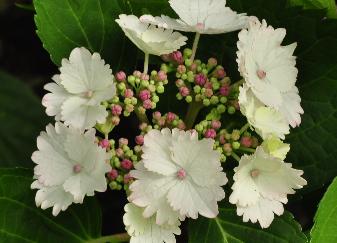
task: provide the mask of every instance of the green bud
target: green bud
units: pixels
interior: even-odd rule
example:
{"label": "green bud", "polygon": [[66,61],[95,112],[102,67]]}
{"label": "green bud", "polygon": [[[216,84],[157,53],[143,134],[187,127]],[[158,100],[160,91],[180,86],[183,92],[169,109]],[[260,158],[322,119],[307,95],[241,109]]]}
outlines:
{"label": "green bud", "polygon": [[120,162],[118,158],[116,157],[115,156],[114,163],[114,167],[116,168],[120,168]]}
{"label": "green bud", "polygon": [[130,112],[124,111],[123,114],[125,117],[129,117],[130,116]]}
{"label": "green bud", "polygon": [[118,175],[116,179],[116,181],[121,183],[122,181],[123,183],[123,176],[119,175]]}
{"label": "green bud", "polygon": [[191,97],[190,95],[186,97],[185,100],[187,103],[191,103],[193,100],[192,95]]}
{"label": "green bud", "polygon": [[223,105],[221,104],[217,106],[217,110],[219,114],[221,114],[225,112],[226,111],[226,107]]}
{"label": "green bud", "polygon": [[224,104],[227,103],[228,100],[227,97],[221,97],[220,100],[220,102]]}
{"label": "green bud", "polygon": [[223,154],[220,155],[220,160],[222,163],[226,162],[226,156]]}
{"label": "green bud", "polygon": [[189,59],[186,59],[185,62],[186,67],[190,67],[191,66],[193,62]]}
{"label": "green bud", "polygon": [[133,151],[129,149],[129,150],[125,152],[125,155],[130,158],[133,154]]}
{"label": "green bud", "polygon": [[181,78],[182,74],[178,73],[176,73],[176,78],[179,78],[177,79]]}
{"label": "green bud", "polygon": [[193,91],[194,89],[194,93],[199,94],[201,90],[201,87],[199,85],[195,85],[197,86],[194,86]]}
{"label": "green bud", "polygon": [[135,76],[131,75],[128,77],[128,82],[133,85],[134,84],[136,79]]}
{"label": "green bud", "polygon": [[167,65],[166,64],[162,64],[160,69],[165,72],[168,72],[168,68],[169,69]]}
{"label": "green bud", "polygon": [[161,94],[165,92],[165,90],[164,86],[160,85],[156,87],[156,92],[159,94]]}
{"label": "green bud", "polygon": [[145,80],[142,80],[141,82],[141,86],[147,88],[149,85],[149,81]]}
{"label": "green bud", "polygon": [[138,102],[137,98],[133,97],[131,99],[131,104],[135,106],[135,104],[136,106]]}
{"label": "green bud", "polygon": [[240,148],[240,143],[238,142],[233,142],[232,145],[233,149],[236,150]]}
{"label": "green bud", "polygon": [[231,135],[231,139],[235,141],[238,141],[239,140],[241,135],[239,130],[233,130],[232,134]]}
{"label": "green bud", "polygon": [[183,98],[183,96],[179,93],[177,93],[176,97],[178,100],[182,100]]}
{"label": "green bud", "polygon": [[187,74],[182,74],[181,77],[181,79],[186,80],[188,78]]}
{"label": "green bud", "polygon": [[217,81],[216,83],[213,83],[212,86],[213,90],[219,90],[220,89],[220,85]]}
{"label": "green bud", "polygon": [[112,104],[113,103],[115,104],[119,102],[119,97],[118,96],[114,96],[112,100]]}
{"label": "green bud", "polygon": [[119,83],[117,86],[117,88],[121,91],[125,91],[126,87],[125,83]]}
{"label": "green bud", "polygon": [[208,70],[206,69],[202,69],[202,73],[205,75],[209,74],[208,73]]}
{"label": "green bud", "polygon": [[204,127],[202,128],[206,128],[210,123],[207,121],[205,120],[201,122],[201,125]]}
{"label": "green bud", "polygon": [[185,50],[184,48],[183,55],[184,57],[189,58],[191,57],[193,52],[192,51],[191,49],[187,48]]}
{"label": "green bud", "polygon": [[175,119],[172,123],[172,124],[175,128],[178,124],[178,121],[176,120]]}
{"label": "green bud", "polygon": [[134,162],[138,161],[138,157],[136,155],[132,155],[131,158],[132,161]]}
{"label": "green bud", "polygon": [[151,71],[151,76],[155,76],[159,73],[155,70]]}
{"label": "green bud", "polygon": [[228,113],[230,114],[234,114],[236,111],[235,107],[231,106],[229,106],[228,109]]}
{"label": "green bud", "polygon": [[115,181],[113,181],[109,183],[109,188],[110,186],[111,190],[117,190],[118,186],[118,183]]}
{"label": "green bud", "polygon": [[159,101],[159,97],[156,95],[152,96],[152,99],[151,99],[154,103],[158,103]]}
{"label": "green bud", "polygon": [[211,103],[209,99],[205,98],[203,101],[203,105],[205,106],[209,106]]}
{"label": "green bud", "polygon": [[148,88],[150,92],[154,93],[156,90],[156,89],[155,85],[149,85]]}
{"label": "green bud", "polygon": [[214,105],[218,104],[219,102],[219,98],[216,96],[212,96],[210,102],[211,100],[211,104]]}
{"label": "green bud", "polygon": [[156,124],[154,125],[154,129],[159,130],[160,128],[160,126]]}
{"label": "green bud", "polygon": [[149,83],[153,85],[155,84],[155,81],[154,80],[150,80],[150,82]]}
{"label": "green bud", "polygon": [[136,84],[140,84],[141,80],[138,78],[136,78],[135,81]]}
{"label": "green bud", "polygon": [[202,96],[199,94],[198,93],[195,97],[195,101],[198,102],[202,101]]}
{"label": "green bud", "polygon": [[201,124],[197,124],[195,127],[196,131],[200,133],[203,131],[203,126]]}
{"label": "green bud", "polygon": [[[151,105],[152,105],[152,109],[155,109],[157,106],[158,105],[154,102],[152,102]],[[159,97],[158,100],[159,102]]]}
{"label": "green bud", "polygon": [[125,98],[124,101],[125,104],[128,105],[132,103],[132,100],[129,98]]}

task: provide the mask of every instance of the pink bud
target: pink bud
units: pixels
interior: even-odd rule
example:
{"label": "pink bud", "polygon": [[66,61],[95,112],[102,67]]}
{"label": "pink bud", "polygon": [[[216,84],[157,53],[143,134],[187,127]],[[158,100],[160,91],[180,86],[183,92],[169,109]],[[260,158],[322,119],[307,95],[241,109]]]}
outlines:
{"label": "pink bud", "polygon": [[118,176],[118,171],[116,169],[112,169],[107,175],[110,180],[115,180]]}
{"label": "pink bud", "polygon": [[176,51],[172,53],[171,52],[170,56],[172,60],[173,61],[179,64],[182,64],[184,62],[182,53],[180,51]]}
{"label": "pink bud", "polygon": [[126,174],[124,177],[124,184],[128,184],[133,181],[134,178],[129,174]]}
{"label": "pink bud", "polygon": [[186,67],[183,65],[179,65],[177,68],[177,72],[181,74],[185,73],[186,71]]}
{"label": "pink bud", "polygon": [[112,105],[111,108],[112,113],[114,116],[118,116],[121,115],[122,111],[122,107],[119,105]]}
{"label": "pink bud", "polygon": [[117,80],[117,81],[121,82],[126,80],[126,76],[125,72],[121,71],[117,73],[116,73],[115,77]]}
{"label": "pink bud", "polygon": [[132,90],[130,89],[126,89],[124,95],[126,98],[132,98],[134,94]]}
{"label": "pink bud", "polygon": [[248,148],[252,146],[253,141],[252,141],[251,137],[245,136],[243,138],[242,136],[240,143],[241,141],[241,145]]}
{"label": "pink bud", "polygon": [[164,127],[166,122],[165,118],[163,117],[161,117],[158,122],[158,125],[162,127]]}
{"label": "pink bud", "polygon": [[157,120],[161,118],[161,113],[158,111],[157,111],[153,113],[153,117],[156,121]]}
{"label": "pink bud", "polygon": [[208,64],[213,67],[217,65],[217,59],[213,58],[211,58],[208,60]]}
{"label": "pink bud", "polygon": [[225,144],[226,142],[225,136],[224,135],[220,135],[219,140],[219,141],[221,144]]}
{"label": "pink bud", "polygon": [[111,120],[112,124],[116,126],[119,125],[120,122],[120,118],[117,116],[113,116]]}
{"label": "pink bud", "polygon": [[180,94],[184,97],[188,96],[190,94],[190,90],[185,86],[181,87],[180,86],[179,92],[180,90]]}
{"label": "pink bud", "polygon": [[145,89],[145,90],[140,91],[139,96],[139,98],[143,101],[147,100],[151,98],[151,94],[149,90]]}
{"label": "pink bud", "polygon": [[177,129],[184,130],[186,129],[186,126],[184,122],[182,121],[180,122],[179,122],[177,127],[179,128]]}
{"label": "pink bud", "polygon": [[167,74],[163,71],[159,71],[157,75],[157,80],[159,81],[163,81],[167,79]]}
{"label": "pink bud", "polygon": [[178,81],[177,79],[175,83],[177,87],[182,87],[184,85],[184,81],[180,79],[178,79]]}
{"label": "pink bud", "polygon": [[206,131],[204,135],[206,138],[210,138],[214,139],[216,136],[217,135],[215,130],[213,129],[210,129],[206,130]]}
{"label": "pink bud", "polygon": [[122,156],[123,158],[124,152],[122,148],[118,148],[115,150],[117,157],[121,158]]}
{"label": "pink bud", "polygon": [[168,111],[167,116],[166,118],[169,123],[173,122],[176,118],[176,115],[174,113],[170,112],[169,112]]}
{"label": "pink bud", "polygon": [[225,85],[221,87],[219,91],[222,96],[228,96],[230,93],[230,86],[229,85]]}
{"label": "pink bud", "polygon": [[197,74],[195,77],[195,83],[200,86],[202,86],[206,83],[207,79],[207,77],[203,74]]}
{"label": "pink bud", "polygon": [[141,72],[137,70],[135,71],[134,71],[133,75],[137,78],[141,78],[142,72]]}
{"label": "pink bud", "polygon": [[149,81],[148,80],[150,79],[148,74],[141,74],[141,75],[140,79],[143,80]]}
{"label": "pink bud", "polygon": [[212,83],[207,81],[204,86],[205,88],[209,89],[213,89]]}
{"label": "pink bud", "polygon": [[221,126],[221,122],[217,120],[215,120],[211,122],[211,125],[213,129],[218,130]]}
{"label": "pink bud", "polygon": [[148,110],[148,109],[152,109],[152,101],[149,99],[145,100],[143,103],[143,107]]}
{"label": "pink bud", "polygon": [[147,128],[148,124],[146,123],[142,123],[139,125],[139,129],[142,131],[143,131]]}
{"label": "pink bud", "polygon": [[220,68],[216,70],[215,76],[220,79],[224,78],[226,75],[226,73],[224,69],[222,68]]}
{"label": "pink bud", "polygon": [[100,141],[99,145],[103,148],[109,148],[110,147],[110,143],[108,139],[104,139]]}
{"label": "pink bud", "polygon": [[130,160],[126,159],[124,159],[121,163],[121,167],[126,170],[130,170],[133,166],[133,164]]}
{"label": "pink bud", "polygon": [[194,72],[197,70],[198,65],[196,63],[192,63],[191,67],[190,65],[190,69],[193,73]]}
{"label": "pink bud", "polygon": [[120,138],[119,141],[119,147],[121,147],[125,145],[128,145],[128,139],[124,138]]}
{"label": "pink bud", "polygon": [[206,89],[205,92],[205,96],[209,98],[213,96],[213,90],[211,89]]}
{"label": "pink bud", "polygon": [[138,136],[136,136],[135,140],[136,144],[141,145],[143,145],[144,141],[144,136],[140,135]]}

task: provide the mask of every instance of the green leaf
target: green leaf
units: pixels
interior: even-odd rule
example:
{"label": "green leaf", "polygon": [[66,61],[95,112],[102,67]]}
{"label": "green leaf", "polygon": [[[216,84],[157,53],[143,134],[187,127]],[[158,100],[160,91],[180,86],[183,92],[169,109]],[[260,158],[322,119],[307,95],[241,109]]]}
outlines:
{"label": "green leaf", "polygon": [[95,239],[100,236],[101,230],[101,211],[96,201],[92,198],[86,199],[84,205],[71,206],[66,212],[62,212],[56,217],[52,216],[50,209],[44,211],[36,207],[34,201],[35,191],[30,190],[30,185],[32,181],[32,170],[16,168],[17,169],[0,169],[0,236],[1,242],[5,242],[9,243],[13,242],[35,242],[54,243],[64,242],[71,243],[90,242],[91,239]]}
{"label": "green leaf", "polygon": [[306,9],[326,9],[327,11],[327,16],[331,18],[337,18],[337,11],[336,4],[335,0],[289,0],[289,4],[292,6],[302,6]]}
{"label": "green leaf", "polygon": [[219,208],[220,212],[217,218],[213,219],[208,219],[200,216],[199,219],[189,221],[189,243],[197,243],[201,242],[208,243],[246,243],[265,242],[263,243],[288,242],[307,242],[306,236],[301,230],[299,224],[295,221],[290,213],[286,212],[283,216],[275,218],[271,226],[267,229],[262,229],[256,224],[254,225],[250,223],[243,223],[241,218],[236,215],[236,210],[233,208]]}
{"label": "green leaf", "polygon": [[328,189],[324,196],[319,205],[318,211],[316,213],[314,221],[315,221],[314,225],[310,233],[311,237],[311,242],[316,243],[327,242],[325,243],[333,242],[337,242],[337,184],[337,176]]}
{"label": "green leaf", "polygon": [[136,61],[136,51],[115,21],[122,12],[120,7],[118,1],[94,0],[34,0],[34,4],[36,11],[35,21],[37,26],[37,32],[45,48],[50,54],[53,61],[58,65],[60,65],[62,58],[67,58],[74,47],[85,47],[94,52],[99,52],[106,61],[111,64],[114,70],[130,65],[134,65]]}
{"label": "green leaf", "polygon": [[[47,122],[47,118],[42,107],[41,102],[24,83],[5,73],[0,71],[0,154],[0,161],[8,161],[6,165],[27,167],[29,168],[33,166],[33,162],[26,162],[30,161],[30,157],[36,146],[35,139],[41,130],[43,130]],[[5,162],[0,162],[0,166],[5,166]]]}

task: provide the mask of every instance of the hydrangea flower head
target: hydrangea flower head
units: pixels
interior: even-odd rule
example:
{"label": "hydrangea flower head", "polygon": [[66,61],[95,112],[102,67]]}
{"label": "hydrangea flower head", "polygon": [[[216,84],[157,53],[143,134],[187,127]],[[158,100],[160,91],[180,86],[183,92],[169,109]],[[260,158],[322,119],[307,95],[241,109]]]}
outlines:
{"label": "hydrangea flower head", "polygon": [[42,103],[46,108],[47,115],[55,116],[55,119],[64,121],[66,125],[70,125],[76,128],[83,129],[87,129],[93,127],[97,123],[104,123],[108,113],[105,108],[101,103],[114,97],[116,93],[114,78],[109,65],[105,64],[98,53],[91,54],[86,48],[75,48],[71,53],[69,59],[63,59],[61,69],[60,67],[61,74],[53,77],[54,83],[49,83],[44,88],[52,93],[45,94]]}
{"label": "hydrangea flower head", "polygon": [[153,25],[146,24],[141,22],[138,17],[132,15],[128,15],[122,14],[116,21],[120,26],[123,30],[128,38],[141,50],[145,53],[160,56],[160,55],[169,54],[177,50],[182,46],[186,44],[187,38],[179,33],[172,30],[167,30],[162,28],[158,28]]}
{"label": "hydrangea flower head", "polygon": [[249,89],[245,83],[242,88],[240,86],[239,103],[241,112],[246,116],[250,125],[254,127],[255,131],[264,139],[265,139],[271,136],[275,136],[284,139],[286,134],[289,134],[289,125],[282,114],[274,108],[270,107],[266,107],[262,102],[258,100],[250,89]]}
{"label": "hydrangea flower head", "polygon": [[280,46],[286,34],[286,29],[275,29],[268,25],[264,19],[261,23],[257,18],[251,18],[248,29],[242,30],[239,35],[237,58],[240,73],[245,80],[247,85],[253,92],[256,97],[266,106],[274,108],[280,112],[293,128],[301,123],[301,119],[300,114],[304,114],[300,104],[301,99],[298,94],[298,90],[295,85],[297,78],[298,71],[296,67],[296,57],[292,55],[297,45],[296,43],[286,46]]}
{"label": "hydrangea flower head", "polygon": [[281,215],[283,212],[283,208],[282,203],[287,203],[287,195],[296,193],[294,189],[299,189],[308,183],[301,176],[304,171],[293,169],[291,163],[286,163],[282,160],[273,156],[265,151],[261,145],[252,156],[244,155],[239,162],[239,166],[235,168],[234,183],[232,187],[233,191],[229,199],[230,202],[237,205],[237,211],[238,215],[244,215],[244,221],[248,221],[249,218],[252,222],[259,221],[261,227],[265,228],[269,226],[274,218],[273,214]]}
{"label": "hydrangea flower head", "polygon": [[182,218],[186,217],[197,218],[199,214],[211,218],[217,217],[218,211],[218,207],[217,202],[225,197],[225,193],[221,186],[227,184],[227,179],[220,163],[220,153],[213,150],[214,140],[210,139],[198,140],[198,133],[190,131],[181,131],[177,129],[170,130],[166,128],[160,131],[154,129],[145,135],[143,149],[142,161],[135,171],[131,171],[131,175],[137,179],[130,187],[131,193],[129,200],[140,207],[145,207],[144,215],[150,217],[157,212],[157,223],[172,223],[177,217]]}
{"label": "hydrangea flower head", "polygon": [[154,17],[150,15],[145,15],[141,17],[142,22],[150,23],[165,28],[188,32],[197,32],[201,34],[219,34],[234,31],[246,27],[248,20],[247,14],[238,14],[226,6],[226,0],[170,0],[169,2],[174,11],[177,13],[180,19],[173,19],[167,16],[163,15],[160,17]]}
{"label": "hydrangea flower head", "polygon": [[144,218],[143,213],[143,209],[131,203],[127,203],[124,208],[126,213],[123,218],[123,221],[126,227],[126,230],[131,237],[130,243],[143,243],[147,242],[166,243],[175,243],[176,241],[174,235],[180,235],[181,231],[179,227],[181,222],[178,219],[173,225],[160,225],[156,224],[155,217],[148,218]]}
{"label": "hydrangea flower head", "polygon": [[111,157],[109,153],[95,142],[95,135],[94,130],[88,130],[85,134],[71,127],[67,127],[61,123],[57,122],[54,128],[51,124],[47,126],[46,131],[41,133],[37,140],[38,151],[34,152],[31,159],[36,163],[34,170],[34,178],[37,180],[33,182],[32,188],[39,189],[36,195],[36,204],[44,209],[49,207],[53,207],[53,215],[57,215],[61,210],[65,210],[72,202],[77,203],[82,203],[85,196],[93,196],[95,191],[104,192],[107,187],[105,173],[109,172],[111,168],[107,162]]}

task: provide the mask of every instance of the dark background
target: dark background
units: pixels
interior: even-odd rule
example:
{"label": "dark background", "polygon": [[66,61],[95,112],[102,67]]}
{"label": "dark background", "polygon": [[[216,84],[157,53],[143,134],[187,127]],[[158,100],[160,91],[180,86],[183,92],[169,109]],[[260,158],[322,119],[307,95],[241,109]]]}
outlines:
{"label": "dark background", "polygon": [[[43,85],[51,81],[51,76],[59,71],[57,67],[50,61],[49,54],[43,49],[42,44],[35,32],[34,15],[34,11],[20,8],[14,5],[16,3],[27,4],[32,2],[28,0],[24,1],[0,0],[0,69],[5,71],[26,82],[39,97],[42,97],[44,93],[43,89]],[[97,195],[102,205],[103,215],[103,234],[119,233],[124,231],[124,227],[122,223],[123,206],[127,200],[123,192],[109,192]],[[304,231],[309,231],[312,225],[312,220],[319,201],[324,193],[325,188],[307,195],[303,198],[293,198],[287,206],[288,210],[290,210],[301,224]],[[137,131],[137,123],[132,117],[127,121],[128,129],[118,129],[126,134],[114,134],[117,136],[124,136],[128,137]],[[182,236],[179,241],[186,242],[186,237]],[[130,130],[130,123],[131,125],[131,133]]]}

